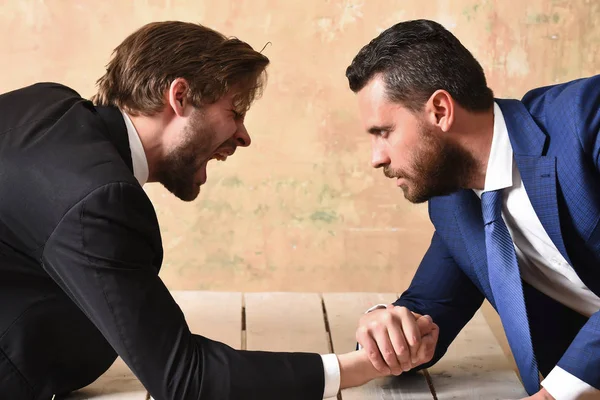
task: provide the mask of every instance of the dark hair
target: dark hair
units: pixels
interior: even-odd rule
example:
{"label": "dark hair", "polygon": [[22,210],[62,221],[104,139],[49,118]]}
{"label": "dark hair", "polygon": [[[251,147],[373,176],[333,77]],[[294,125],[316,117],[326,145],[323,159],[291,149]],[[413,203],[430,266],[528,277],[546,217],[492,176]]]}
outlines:
{"label": "dark hair", "polygon": [[185,78],[190,86],[188,98],[194,106],[213,103],[218,100],[233,86],[240,91],[233,105],[241,112],[245,112],[256,97],[260,96],[266,76],[265,69],[269,63],[268,58],[255,50],[248,44],[235,38],[228,38],[218,32],[199,24],[174,21],[166,21],[147,24],[130,35],[114,50],[112,58],[106,68],[106,73],[97,82],[98,92],[91,100],[98,105],[114,105],[134,115],[138,114],[151,115],[160,111],[164,106],[165,100],[164,95],[175,78]]}
{"label": "dark hair", "polygon": [[375,75],[382,74],[388,97],[393,101],[398,102],[413,111],[420,111],[433,93],[440,89],[446,90],[461,106],[471,111],[487,111],[493,104],[493,92],[487,85],[482,67],[473,56],[460,42],[455,36],[438,23],[427,20],[414,20],[396,24],[386,30],[359,51],[346,72],[350,87],[353,92],[359,92]]}

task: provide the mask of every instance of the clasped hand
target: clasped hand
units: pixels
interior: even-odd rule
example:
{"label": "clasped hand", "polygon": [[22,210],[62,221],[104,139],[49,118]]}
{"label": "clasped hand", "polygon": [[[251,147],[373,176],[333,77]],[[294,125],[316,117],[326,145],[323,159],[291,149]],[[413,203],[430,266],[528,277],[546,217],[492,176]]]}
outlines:
{"label": "clasped hand", "polygon": [[428,362],[433,358],[439,334],[439,329],[430,316],[422,316],[412,312],[404,307],[390,305],[385,309],[378,309],[364,315],[360,320],[356,335],[357,341],[364,349],[374,368],[383,375],[398,375]]}

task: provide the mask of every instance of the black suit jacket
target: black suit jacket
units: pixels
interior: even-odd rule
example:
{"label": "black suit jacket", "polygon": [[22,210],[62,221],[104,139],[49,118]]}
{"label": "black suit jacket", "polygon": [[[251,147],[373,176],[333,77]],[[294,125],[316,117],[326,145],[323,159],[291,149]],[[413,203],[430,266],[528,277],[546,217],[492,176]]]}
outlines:
{"label": "black suit jacket", "polygon": [[190,333],[181,311],[158,276],[163,256],[159,227],[153,206],[133,175],[126,126],[117,108],[96,108],[68,87],[45,82],[4,94],[0,98],[0,395],[11,399],[49,399],[53,393],[67,393],[90,383],[109,367],[118,353],[157,400],[207,399],[322,399],[324,385],[323,365],[319,354],[237,351],[223,344]]}

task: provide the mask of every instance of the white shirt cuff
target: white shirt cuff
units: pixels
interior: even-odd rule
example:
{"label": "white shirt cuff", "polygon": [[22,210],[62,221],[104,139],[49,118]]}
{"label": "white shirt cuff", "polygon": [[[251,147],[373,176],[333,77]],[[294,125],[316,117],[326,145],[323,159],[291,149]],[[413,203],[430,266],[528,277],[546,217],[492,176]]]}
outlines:
{"label": "white shirt cuff", "polygon": [[340,389],[340,382],[341,378],[339,362],[335,354],[321,355],[323,363],[325,378],[325,385],[323,397],[324,399],[336,397]]}
{"label": "white shirt cuff", "polygon": [[542,385],[555,400],[583,400],[600,399],[600,391],[573,375],[559,367],[557,365],[541,383]]}
{"label": "white shirt cuff", "polygon": [[377,304],[368,309],[365,313],[366,314],[377,309],[383,309],[387,308],[388,305],[386,304]]}

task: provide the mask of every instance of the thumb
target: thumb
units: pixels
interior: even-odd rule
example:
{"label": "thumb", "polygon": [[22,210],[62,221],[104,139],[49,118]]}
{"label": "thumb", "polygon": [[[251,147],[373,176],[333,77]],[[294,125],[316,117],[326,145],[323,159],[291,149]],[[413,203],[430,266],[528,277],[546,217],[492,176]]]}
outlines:
{"label": "thumb", "polygon": [[431,317],[427,315],[426,316],[422,316],[418,318],[416,322],[422,336],[429,334],[434,330],[434,324]]}

